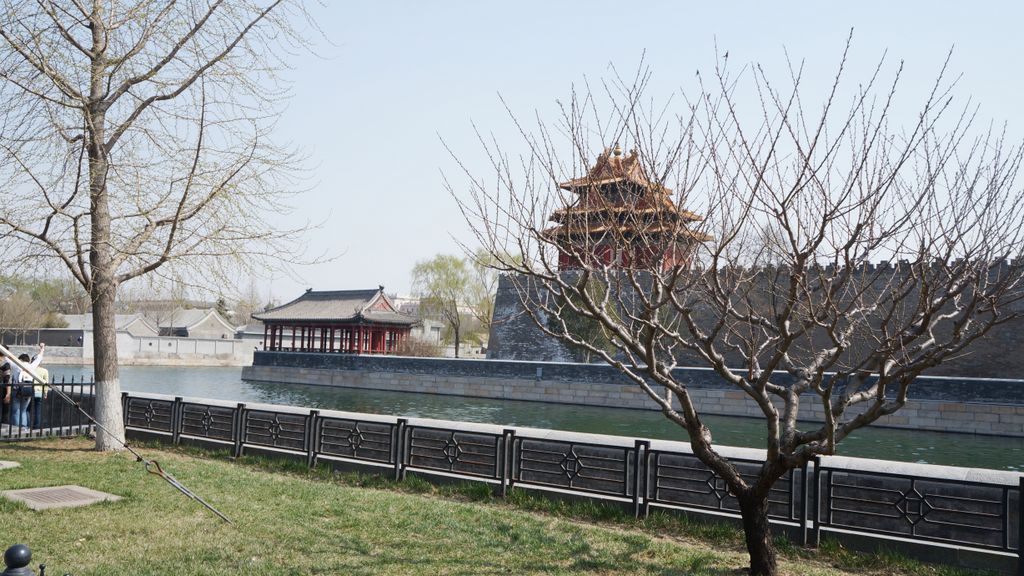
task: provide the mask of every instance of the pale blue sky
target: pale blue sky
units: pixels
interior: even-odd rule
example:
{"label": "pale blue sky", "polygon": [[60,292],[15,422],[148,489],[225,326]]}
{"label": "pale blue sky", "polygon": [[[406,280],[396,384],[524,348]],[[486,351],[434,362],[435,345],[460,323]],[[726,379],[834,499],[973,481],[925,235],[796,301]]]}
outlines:
{"label": "pale blue sky", "polygon": [[696,69],[709,70],[715,63],[714,46],[729,52],[731,65],[759,60],[784,81],[784,47],[794,59],[807,59],[810,85],[827,86],[851,27],[854,31],[852,78],[864,77],[886,48],[892,61],[906,60],[904,101],[916,105],[953,46],[952,70],[964,74],[957,93],[981,103],[981,118],[1009,122],[1011,135],[1024,135],[1024,79],[1024,2],[685,3],[681,2],[334,2],[312,10],[333,46],[320,42],[321,58],[301,54],[293,60],[294,96],[280,126],[280,139],[300,145],[309,155],[309,191],[298,201],[297,216],[326,221],[323,229],[309,234],[311,253],[325,248],[344,253],[333,263],[300,269],[304,280],[276,279],[267,285],[277,299],[290,300],[304,288],[333,289],[385,286],[390,292],[409,293],[409,272],[416,261],[458,251],[452,236],[468,240],[466,227],[442,184],[441,171],[457,177],[457,169],[439,141],[442,136],[480,174],[488,173],[470,122],[496,134],[510,153],[523,150],[497,95],[501,94],[517,114],[555,119],[554,100],[567,97],[574,82],[607,76],[610,62],[621,70],[634,70],[643,52],[654,75],[651,95],[660,99],[692,84]]}

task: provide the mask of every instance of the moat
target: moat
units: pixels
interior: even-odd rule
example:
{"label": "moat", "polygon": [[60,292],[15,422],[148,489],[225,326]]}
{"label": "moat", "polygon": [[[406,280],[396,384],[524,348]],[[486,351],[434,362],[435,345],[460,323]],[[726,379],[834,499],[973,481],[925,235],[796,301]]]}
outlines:
{"label": "moat", "polygon": [[[358,412],[477,422],[660,439],[686,440],[686,433],[656,412],[530,402],[335,388],[317,386],[243,381],[238,368],[200,367],[158,367],[126,366],[121,368],[122,387],[126,390],[247,402],[259,402]],[[868,428],[853,434],[840,445],[840,454],[849,456],[1018,471],[1024,470],[1024,438],[1019,438],[892,429]],[[736,446],[761,447],[764,428],[756,418],[709,416],[704,419],[713,432],[716,444]],[[51,366],[51,374],[57,377],[91,377],[91,366]]]}

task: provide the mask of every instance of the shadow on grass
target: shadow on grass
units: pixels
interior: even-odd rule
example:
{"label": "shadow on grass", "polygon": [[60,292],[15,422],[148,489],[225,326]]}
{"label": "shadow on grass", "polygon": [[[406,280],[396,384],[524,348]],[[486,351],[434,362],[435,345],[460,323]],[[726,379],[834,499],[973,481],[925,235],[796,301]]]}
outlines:
{"label": "shadow on grass", "polygon": [[[26,439],[0,443],[4,451],[11,452],[36,453],[40,452],[53,453],[92,453],[97,451],[93,448],[89,448],[70,446],[62,446],[60,440],[67,440],[63,438],[41,438],[39,439]],[[77,439],[85,439],[85,437],[74,437]]]}

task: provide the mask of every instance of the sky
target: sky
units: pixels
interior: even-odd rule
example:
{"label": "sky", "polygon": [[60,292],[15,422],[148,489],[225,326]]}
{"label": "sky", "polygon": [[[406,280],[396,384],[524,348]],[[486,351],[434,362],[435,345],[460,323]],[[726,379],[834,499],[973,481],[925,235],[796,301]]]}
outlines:
{"label": "sky", "polygon": [[296,268],[297,278],[284,276],[259,282],[271,298],[287,302],[309,287],[319,290],[366,288],[383,284],[389,293],[410,294],[410,272],[415,263],[442,253],[459,254],[459,242],[472,242],[468,228],[444,185],[444,174],[457,186],[465,179],[445,145],[475,174],[486,175],[489,168],[473,127],[493,136],[511,154],[525,150],[502,100],[518,118],[556,120],[556,101],[569,97],[574,85],[610,77],[612,68],[633,72],[642,59],[653,75],[649,95],[662,100],[693,84],[696,70],[711,71],[719,54],[728,51],[730,65],[760,62],[774,79],[786,80],[786,56],[806,63],[808,89],[827,89],[852,28],[851,86],[868,75],[884,53],[893,64],[906,63],[901,98],[919,105],[950,51],[952,72],[962,75],[955,94],[978,104],[981,124],[1007,122],[1010,136],[1024,137],[1024,64],[1024,2],[771,2],[606,2],[602,1],[420,2],[330,2],[310,9],[325,37],[316,41],[316,54],[296,53],[285,77],[293,83],[293,95],[278,128],[278,140],[296,145],[307,155],[303,170],[307,190],[296,199],[295,211],[282,222],[311,221],[321,225],[307,234],[308,257],[326,253],[336,256],[331,262]]}

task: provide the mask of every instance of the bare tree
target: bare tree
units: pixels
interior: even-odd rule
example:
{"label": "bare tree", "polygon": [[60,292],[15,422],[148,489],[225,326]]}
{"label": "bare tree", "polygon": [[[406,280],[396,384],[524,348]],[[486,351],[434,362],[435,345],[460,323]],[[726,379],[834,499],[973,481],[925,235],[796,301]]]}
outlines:
{"label": "bare tree", "polygon": [[[889,71],[884,59],[869,77],[845,94],[846,52],[832,83],[819,103],[804,102],[803,66],[791,64],[785,82],[773,82],[759,64],[731,73],[725,59],[685,97],[680,110],[652,106],[646,92],[650,73],[642,68],[633,79],[614,78],[599,92],[573,93],[557,123],[520,128],[527,151],[516,158],[482,138],[492,163],[490,182],[465,164],[468,192],[449,185],[478,238],[508,276],[538,329],[605,360],[642,388],[669,419],[688,431],[692,453],[726,482],[740,506],[752,575],[776,574],[776,561],[767,518],[768,492],[777,479],[819,455],[833,454],[847,435],[903,408],[917,376],[961,353],[992,329],[1020,315],[1024,196],[1016,180],[1023,152],[997,131],[973,131],[974,111],[951,108],[953,83],[946,80],[945,66],[909,126],[897,128],[893,108],[903,64]],[[724,383],[741,391],[759,407],[765,423],[765,460],[753,477],[741,476],[737,466],[719,453],[690,389],[672,374],[675,366],[694,361],[712,368]],[[610,336],[611,350],[590,341],[574,329],[578,317],[593,320]],[[797,417],[816,404],[824,416],[814,425]],[[628,158],[606,148],[620,142],[636,149]],[[604,172],[585,171],[599,150]],[[502,257],[522,253],[522,262]]]}
{"label": "bare tree", "polygon": [[274,145],[268,136],[288,91],[277,75],[290,48],[306,47],[306,37],[295,30],[295,24],[310,24],[301,1],[183,0],[177,2],[101,0],[3,0],[0,4],[0,180],[5,182],[5,211],[0,217],[0,236],[8,243],[7,254],[64,266],[90,296],[95,330],[96,417],[115,438],[97,433],[98,449],[116,449],[123,434],[114,317],[118,286],[136,277],[168,270],[192,280],[297,254],[290,241],[297,231],[277,228],[278,214],[287,211],[285,191],[291,189],[293,153]]}
{"label": "bare tree", "polygon": [[47,314],[32,297],[30,291],[25,288],[19,288],[7,294],[0,295],[0,338],[9,333],[13,335],[12,344],[24,344],[27,333],[43,327],[47,319]]}

